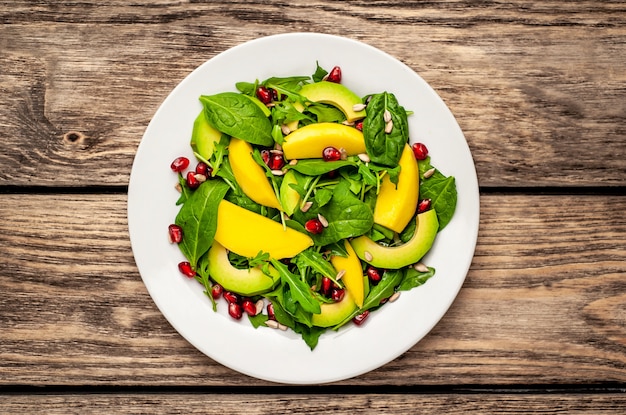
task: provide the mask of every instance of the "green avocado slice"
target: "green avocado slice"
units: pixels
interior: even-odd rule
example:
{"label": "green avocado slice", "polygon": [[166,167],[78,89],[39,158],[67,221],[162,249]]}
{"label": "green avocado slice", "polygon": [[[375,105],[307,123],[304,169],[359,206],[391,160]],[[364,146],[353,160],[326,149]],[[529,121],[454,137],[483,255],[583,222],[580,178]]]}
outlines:
{"label": "green avocado slice", "polygon": [[435,209],[431,209],[415,216],[416,224],[416,229],[413,236],[409,241],[402,245],[389,247],[378,244],[368,237],[364,235],[352,240],[351,243],[359,258],[375,267],[386,269],[398,269],[416,263],[429,251],[433,244],[438,231],[438,221]]}
{"label": "green avocado slice", "polygon": [[345,115],[348,122],[352,122],[364,118],[366,114],[365,110],[355,111],[353,107],[357,104],[362,104],[362,99],[344,85],[332,82],[324,81],[314,83],[306,84],[301,88],[299,93],[310,101],[328,104],[339,108]]}

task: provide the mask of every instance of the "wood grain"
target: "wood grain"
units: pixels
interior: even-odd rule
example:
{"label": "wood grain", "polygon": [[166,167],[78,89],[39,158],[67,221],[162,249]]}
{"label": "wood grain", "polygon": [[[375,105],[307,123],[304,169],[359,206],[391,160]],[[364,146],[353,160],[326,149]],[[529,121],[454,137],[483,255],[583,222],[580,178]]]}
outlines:
{"label": "wood grain", "polygon": [[224,394],[110,394],[64,395],[6,396],[0,402],[0,410],[4,413],[26,413],[43,411],[48,415],[64,414],[155,414],[176,413],[205,414],[240,414],[253,415],[283,413],[295,414],[325,413],[329,412],[340,414],[369,414],[406,413],[463,415],[468,413],[485,414],[501,413],[514,414],[540,413],[545,414],[622,414],[626,403],[626,395],[617,393],[608,393],[599,395],[558,393],[549,395],[529,393],[511,394],[465,394],[459,393],[447,395],[419,393],[415,394],[361,394],[357,395],[341,394],[290,395],[274,394],[244,394],[240,395]]}
{"label": "wood grain", "polygon": [[[475,257],[463,288],[449,312],[427,337],[392,363],[340,385],[516,385],[609,385],[626,383],[626,215],[626,197],[495,195],[484,195],[481,201],[481,228]],[[153,304],[134,265],[127,232],[125,195],[72,195],[26,194],[2,196],[0,211],[0,317],[0,385],[94,385],[229,386],[272,385],[233,372],[201,354],[174,331]]]}
{"label": "wood grain", "polygon": [[626,8],[623,2],[569,1],[480,2],[460,1],[413,2],[362,1],[340,2],[335,1],[243,2],[234,0],[200,3],[165,1],[127,4],[123,1],[66,3],[61,7],[55,2],[4,2],[0,12],[0,134],[3,144],[0,154],[0,186],[44,186],[127,185],[134,152],[149,121],[164,98],[191,71],[206,60],[235,45],[260,36],[295,31],[314,31],[340,35],[363,41],[394,55],[426,79],[448,104],[465,133],[473,153],[481,186],[625,186],[626,178]]}

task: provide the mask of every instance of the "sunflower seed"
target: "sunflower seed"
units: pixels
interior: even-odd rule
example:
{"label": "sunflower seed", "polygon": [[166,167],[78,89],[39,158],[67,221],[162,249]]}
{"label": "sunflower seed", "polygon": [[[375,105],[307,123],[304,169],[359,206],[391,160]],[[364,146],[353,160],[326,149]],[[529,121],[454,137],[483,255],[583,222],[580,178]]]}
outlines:
{"label": "sunflower seed", "polygon": [[423,177],[425,178],[429,178],[434,174],[436,170],[435,168],[432,168],[423,173]]}
{"label": "sunflower seed", "polygon": [[420,262],[416,263],[413,267],[416,271],[421,272],[428,272],[429,270],[429,268],[424,264]]}
{"label": "sunflower seed", "polygon": [[373,260],[373,256],[372,255],[369,251],[365,251],[364,253],[364,257],[366,261],[371,262]]}
{"label": "sunflower seed", "polygon": [[383,118],[385,123],[389,123],[392,119],[391,114],[389,110],[385,110],[383,114]]}
{"label": "sunflower seed", "polygon": [[280,323],[278,323],[278,327],[281,331],[285,331],[289,328],[285,325]]}
{"label": "sunflower seed", "polygon": [[366,107],[366,105],[364,104],[354,104],[352,108],[354,112],[359,112],[365,109]]}
{"label": "sunflower seed", "polygon": [[290,160],[288,164],[292,166],[295,166],[298,162],[298,160],[297,159],[294,159]]}
{"label": "sunflower seed", "polygon": [[329,224],[326,218],[320,214],[318,214],[318,219],[322,225],[322,226],[326,228]]}
{"label": "sunflower seed", "polygon": [[176,183],[175,188],[179,193],[182,193],[182,187],[180,183]]}
{"label": "sunflower seed", "polygon": [[202,183],[206,181],[208,177],[203,174],[196,173],[198,174],[194,174],[194,176],[198,182]]}
{"label": "sunflower seed", "polygon": [[283,124],[282,126],[281,124],[281,130],[282,134],[286,135],[290,134],[291,131],[289,127],[288,126]]}
{"label": "sunflower seed", "polygon": [[339,151],[341,155],[341,157],[340,155],[341,160],[346,160],[348,156],[347,150],[345,148],[341,147],[340,149],[339,147]]}
{"label": "sunflower seed", "polygon": [[264,323],[269,327],[274,329],[278,329],[280,324],[280,323],[276,322],[278,321],[272,320],[268,320]]}
{"label": "sunflower seed", "polygon": [[369,163],[371,160],[369,156],[365,153],[359,153],[358,156],[359,159],[365,163]]}
{"label": "sunflower seed", "polygon": [[390,134],[393,129],[393,121],[391,120],[387,122],[385,126],[385,132],[386,134]]}
{"label": "sunflower seed", "polygon": [[312,202],[310,201],[308,201],[301,205],[300,209],[302,212],[306,212],[311,208],[312,204]]}
{"label": "sunflower seed", "polygon": [[400,292],[395,292],[390,298],[389,296],[388,302],[394,302],[399,298],[400,294]]}
{"label": "sunflower seed", "polygon": [[341,269],[336,276],[335,278],[338,282],[346,273],[346,271],[345,269]]}
{"label": "sunflower seed", "polygon": [[286,173],[282,170],[271,170],[271,173],[276,176],[282,176]]}
{"label": "sunflower seed", "polygon": [[256,315],[260,314],[262,312],[265,305],[263,299],[259,299],[255,304],[256,312],[255,316]]}

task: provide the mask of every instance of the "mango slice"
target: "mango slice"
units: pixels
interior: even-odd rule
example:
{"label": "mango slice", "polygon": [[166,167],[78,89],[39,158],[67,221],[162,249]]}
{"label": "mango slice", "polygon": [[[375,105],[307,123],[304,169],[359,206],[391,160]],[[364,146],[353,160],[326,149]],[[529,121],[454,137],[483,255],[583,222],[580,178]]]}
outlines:
{"label": "mango slice", "polygon": [[418,200],[419,192],[419,176],[418,165],[410,145],[407,144],[402,153],[399,162],[401,169],[398,179],[397,186],[391,182],[388,176],[384,177],[380,188],[374,211],[374,222],[390,229],[396,232],[401,232],[414,216]]}
{"label": "mango slice", "polygon": [[434,209],[415,215],[416,225],[416,229],[412,238],[404,244],[397,246],[390,247],[381,245],[364,235],[351,240],[351,244],[359,258],[375,267],[390,269],[398,269],[416,263],[429,251],[433,244],[439,228],[436,212]]}
{"label": "mango slice", "polygon": [[355,155],[366,152],[365,144],[362,132],[353,127],[341,124],[333,123],[314,123],[297,129],[286,136],[283,145],[283,151],[286,159],[322,158],[324,148],[331,146],[337,149],[344,148],[348,155]]}
{"label": "mango slice", "polygon": [[347,121],[352,122],[365,117],[366,113],[365,110],[358,111],[354,111],[353,106],[362,103],[362,99],[345,86],[341,84],[325,81],[318,82],[304,85],[300,90],[300,94],[313,102],[318,102],[332,105],[340,109],[345,114]]}
{"label": "mango slice", "polygon": [[218,207],[217,229],[214,239],[227,249],[240,255],[248,258],[256,256],[261,251],[268,253],[270,257],[275,259],[290,258],[307,248],[313,245],[313,241],[309,236],[290,228],[283,228],[282,224],[222,199]]}
{"label": "mango slice", "polygon": [[344,241],[345,247],[348,253],[348,257],[336,256],[332,256],[330,261],[337,271],[345,270],[345,273],[342,279],[347,291],[350,292],[355,303],[360,307],[362,307],[364,299],[364,281],[361,263],[357,255],[351,245],[346,241]]}
{"label": "mango slice", "polygon": [[229,148],[229,159],[235,178],[245,194],[254,201],[265,206],[281,209],[281,205],[277,198],[272,186],[265,174],[265,170],[255,162],[252,156],[253,149],[250,143],[240,139],[232,137],[230,141]]}

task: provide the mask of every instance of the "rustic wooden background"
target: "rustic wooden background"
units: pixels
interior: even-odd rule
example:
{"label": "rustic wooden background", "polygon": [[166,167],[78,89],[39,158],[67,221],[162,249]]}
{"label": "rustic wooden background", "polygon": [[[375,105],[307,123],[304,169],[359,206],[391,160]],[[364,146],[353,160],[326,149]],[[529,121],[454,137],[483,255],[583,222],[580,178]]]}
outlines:
{"label": "rustic wooden background", "polygon": [[[416,412],[623,413],[626,409],[626,86],[626,2],[611,1],[336,1],[330,0],[178,2],[166,0],[149,2],[0,1],[0,318],[0,414],[42,411],[50,414],[74,412],[111,413],[200,412],[205,413]],[[163,99],[185,76],[204,61],[237,44],[265,35],[299,31],[331,33],[361,40],[394,55],[419,73],[448,104],[465,134],[475,160],[481,192],[481,223],[475,258],[462,291],[446,316],[425,339],[387,366],[353,379],[317,387],[286,387],[246,377],[214,363],[183,340],[156,309],[140,279],[130,248],[126,217],[126,192],[132,161],[145,128]]]}

